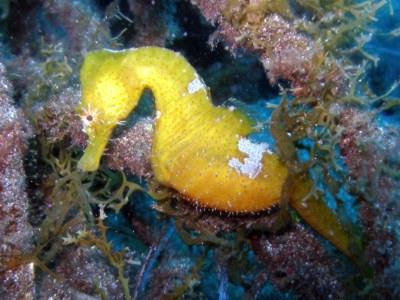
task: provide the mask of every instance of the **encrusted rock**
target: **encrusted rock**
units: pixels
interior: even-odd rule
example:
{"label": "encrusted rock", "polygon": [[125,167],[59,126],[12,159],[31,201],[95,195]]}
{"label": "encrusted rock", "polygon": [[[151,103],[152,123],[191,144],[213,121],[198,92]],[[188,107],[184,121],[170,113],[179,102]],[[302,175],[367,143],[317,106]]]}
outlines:
{"label": "encrusted rock", "polygon": [[0,299],[33,299],[33,285],[34,273],[32,264],[23,264],[21,260],[22,255],[27,254],[32,248],[32,243],[33,231],[28,222],[28,209],[29,203],[27,195],[25,191],[25,172],[23,166],[23,157],[26,150],[26,140],[29,134],[28,126],[23,118],[22,112],[16,109],[11,103],[11,86],[5,76],[5,67],[0,63],[0,113],[1,117],[0,122]]}

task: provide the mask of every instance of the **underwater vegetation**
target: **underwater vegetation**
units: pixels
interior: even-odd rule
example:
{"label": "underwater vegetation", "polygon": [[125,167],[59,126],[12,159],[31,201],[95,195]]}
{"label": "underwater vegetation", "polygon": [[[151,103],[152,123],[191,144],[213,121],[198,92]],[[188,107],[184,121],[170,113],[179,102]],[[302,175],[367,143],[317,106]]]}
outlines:
{"label": "underwater vegetation", "polygon": [[399,297],[400,228],[399,223],[399,154],[400,147],[397,49],[399,45],[400,7],[395,1],[318,1],[218,0],[208,1],[142,0],[100,1],[23,0],[1,2],[0,137],[0,299],[395,299]]}

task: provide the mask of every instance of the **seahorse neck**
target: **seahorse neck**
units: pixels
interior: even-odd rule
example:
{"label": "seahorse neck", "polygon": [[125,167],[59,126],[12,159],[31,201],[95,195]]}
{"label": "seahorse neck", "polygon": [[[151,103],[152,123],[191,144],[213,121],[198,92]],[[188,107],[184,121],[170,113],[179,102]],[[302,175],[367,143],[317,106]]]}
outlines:
{"label": "seahorse neck", "polygon": [[155,59],[154,50],[160,50],[150,47],[133,52],[136,59],[133,59],[132,64],[140,81],[144,88],[151,90],[154,96],[156,109],[162,116],[171,112],[176,116],[176,111],[183,111],[188,109],[192,112],[200,111],[212,105],[205,86],[193,67],[189,64],[183,56],[167,49]]}

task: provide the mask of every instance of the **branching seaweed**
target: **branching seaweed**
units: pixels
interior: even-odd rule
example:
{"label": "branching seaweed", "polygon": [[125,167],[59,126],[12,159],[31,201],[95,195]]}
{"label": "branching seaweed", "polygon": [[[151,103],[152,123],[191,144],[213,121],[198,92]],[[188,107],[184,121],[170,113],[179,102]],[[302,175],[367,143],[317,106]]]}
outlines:
{"label": "branching seaweed", "polygon": [[117,270],[117,277],[122,286],[125,299],[132,299],[130,292],[129,284],[129,280],[125,276],[125,269],[126,265],[125,258],[126,251],[124,250],[118,252],[113,249],[111,244],[108,242],[106,234],[107,234],[107,228],[104,223],[102,218],[99,218],[96,225],[97,235],[92,231],[85,230],[78,232],[76,237],[69,236],[64,239],[64,244],[74,243],[81,246],[87,247],[91,247],[95,246],[98,250],[99,249],[103,256],[107,258],[108,262]]}
{"label": "branching seaweed", "polygon": [[[97,184],[105,179],[106,175],[101,172],[89,174],[81,171],[76,167],[77,161],[77,153],[69,149],[64,141],[53,143],[43,137],[39,137],[41,160],[43,166],[47,171],[43,177],[46,190],[50,191],[45,197],[49,207],[46,217],[41,224],[36,240],[36,246],[34,251],[10,262],[7,269],[13,268],[19,265],[32,262],[42,271],[51,275],[59,282],[64,281],[63,275],[56,273],[52,270],[55,259],[66,244],[74,244],[85,247],[96,247],[117,272],[117,277],[122,286],[125,299],[131,299],[128,279],[124,276],[126,265],[126,250],[116,251],[107,239],[107,227],[104,222],[105,216],[104,208],[118,210],[129,201],[129,197],[134,191],[143,189],[138,185],[129,181],[123,174],[120,186],[115,189],[111,184],[106,184],[100,189]],[[95,207],[100,208],[98,217],[93,212]],[[97,287],[97,291],[101,294],[101,289]],[[98,186],[93,193],[93,186]],[[107,177],[109,183],[111,177]]]}

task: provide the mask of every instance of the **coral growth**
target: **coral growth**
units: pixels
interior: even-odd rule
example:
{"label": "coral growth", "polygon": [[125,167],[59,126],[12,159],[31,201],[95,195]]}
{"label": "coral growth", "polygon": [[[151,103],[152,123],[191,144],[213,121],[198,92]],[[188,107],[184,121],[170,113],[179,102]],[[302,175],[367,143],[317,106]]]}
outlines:
{"label": "coral growth", "polygon": [[227,44],[232,46],[233,51],[238,47],[243,47],[260,54],[260,59],[268,73],[268,77],[272,83],[276,83],[279,79],[289,80],[294,94],[299,95],[313,95],[317,97],[322,88],[327,85],[332,86],[332,94],[338,93],[345,77],[341,73],[339,65],[333,64],[321,66],[329,62],[324,59],[323,48],[309,37],[296,28],[292,21],[293,17],[287,1],[279,1],[281,6],[272,4],[268,1],[193,1],[209,21],[220,23],[214,38],[222,38]]}
{"label": "coral growth", "polygon": [[296,224],[281,234],[270,236],[257,235],[252,238],[251,244],[256,254],[263,262],[270,275],[269,278],[279,289],[293,291],[297,298],[320,299],[324,298],[333,299],[344,299],[345,295],[345,290],[340,278],[331,269],[332,260],[316,238],[301,225]]}
{"label": "coral growth", "polygon": [[123,171],[125,170],[139,177],[144,177],[149,178],[153,176],[150,164],[151,149],[154,129],[153,119],[147,118],[143,118],[136,123],[125,132],[113,139],[105,153],[106,160],[105,162],[108,167],[115,170]]}
{"label": "coral growth", "polygon": [[56,143],[65,140],[70,140],[70,146],[77,146],[82,147],[86,146],[86,137],[82,129],[82,125],[80,117],[75,113],[75,108],[80,98],[80,92],[73,89],[65,89],[58,95],[54,95],[45,105],[41,104],[36,104],[33,111],[37,119],[37,132],[48,139],[50,143]]}
{"label": "coral growth", "polygon": [[15,261],[19,260],[20,256],[29,251],[33,248],[33,228],[30,226],[28,218],[29,208],[29,200],[25,191],[25,173],[23,165],[23,158],[27,151],[27,139],[30,135],[29,126],[23,116],[22,112],[14,107],[12,103],[12,87],[5,74],[5,67],[0,63],[0,113],[1,117],[0,122],[0,283],[0,297],[4,299],[28,299],[33,296],[34,290],[34,272],[32,264],[15,265]]}
{"label": "coral growth", "polygon": [[392,294],[387,291],[393,289],[393,282],[397,277],[397,262],[399,253],[398,232],[399,228],[396,221],[399,212],[398,195],[400,188],[400,184],[392,172],[393,168],[391,164],[398,165],[398,160],[392,156],[399,151],[400,141],[399,131],[386,130],[374,120],[377,114],[353,109],[341,111],[340,125],[342,129],[342,138],[340,142],[340,147],[353,181],[353,188],[364,200],[360,206],[361,219],[364,227],[367,243],[365,251],[365,255],[378,276],[374,282],[375,288],[373,292],[374,298],[384,294],[388,299],[394,295],[399,295],[399,291],[393,290]]}
{"label": "coral growth", "polygon": [[109,299],[124,299],[122,288],[118,282],[116,282],[112,268],[107,263],[99,250],[94,247],[88,248],[70,245],[65,247],[59,252],[60,258],[54,270],[55,274],[62,274],[60,280],[55,279],[51,274],[47,274],[41,284],[40,295],[40,299],[48,299],[52,297],[54,299],[73,299],[77,297],[106,297]]}
{"label": "coral growth", "polygon": [[[74,2],[69,2],[57,0],[46,0],[33,2],[24,0],[11,3],[11,9],[9,19],[9,25],[12,29],[11,49],[14,54],[23,54],[32,53],[39,54],[46,49],[46,45],[58,45],[59,49],[64,49],[63,56],[70,58],[79,59],[79,55],[86,52],[94,47],[104,47],[109,46],[110,40],[109,30],[106,23],[101,20],[100,13],[96,8],[91,6],[87,3],[78,1]],[[38,14],[42,17],[39,23],[33,16]]]}

